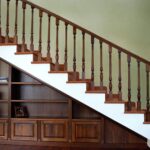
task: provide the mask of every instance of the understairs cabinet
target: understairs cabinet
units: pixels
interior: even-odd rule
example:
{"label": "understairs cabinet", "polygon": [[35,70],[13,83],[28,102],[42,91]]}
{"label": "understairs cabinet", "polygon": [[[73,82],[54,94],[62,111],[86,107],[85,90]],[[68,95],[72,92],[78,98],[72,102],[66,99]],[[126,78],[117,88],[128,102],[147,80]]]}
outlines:
{"label": "understairs cabinet", "polygon": [[127,147],[125,148],[141,147],[146,148],[146,139],[136,134],[99,113],[84,105],[75,100],[50,86],[31,76],[27,73],[4,61],[0,59],[0,77],[3,77],[7,79],[0,81],[0,143],[7,144],[16,144],[35,145],[48,146],[52,145],[54,146],[59,144],[65,147],[87,147],[104,148],[117,147]]}

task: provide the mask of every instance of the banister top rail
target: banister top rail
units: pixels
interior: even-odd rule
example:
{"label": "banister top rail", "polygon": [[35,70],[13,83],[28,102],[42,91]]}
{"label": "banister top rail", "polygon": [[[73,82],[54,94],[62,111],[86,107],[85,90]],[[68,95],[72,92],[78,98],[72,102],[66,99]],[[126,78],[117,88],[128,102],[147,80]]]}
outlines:
{"label": "banister top rail", "polygon": [[81,30],[82,32],[88,34],[93,37],[111,46],[112,47],[117,49],[121,51],[122,52],[126,53],[126,54],[131,56],[132,57],[133,57],[139,61],[140,61],[149,65],[150,65],[150,61],[147,60],[127,50],[109,41],[104,38],[103,38],[100,36],[82,27],[64,18],[50,11],[35,4],[26,0],[19,0],[22,1],[34,8],[36,8],[42,11],[43,12],[44,12],[51,16],[55,17],[64,22],[67,24],[68,24],[76,28],[77,29]]}

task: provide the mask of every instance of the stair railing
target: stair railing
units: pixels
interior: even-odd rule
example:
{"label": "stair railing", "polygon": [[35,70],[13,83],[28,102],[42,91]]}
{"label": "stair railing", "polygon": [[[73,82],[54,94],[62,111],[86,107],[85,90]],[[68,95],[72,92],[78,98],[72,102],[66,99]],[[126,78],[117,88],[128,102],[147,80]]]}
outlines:
{"label": "stair railing", "polygon": [[[103,70],[106,70],[106,66],[104,62],[107,58],[108,64],[108,88],[107,95],[108,100],[114,99],[113,86],[114,88],[113,73],[113,57],[114,53],[119,56],[117,61],[118,65],[118,76],[117,74],[118,82],[118,93],[117,91],[119,101],[122,101],[123,97],[123,71],[125,64],[121,64],[123,63],[122,57],[126,55],[127,61],[127,79],[128,83],[127,92],[127,97],[128,101],[127,106],[127,112],[132,110],[132,82],[132,61],[137,61],[137,73],[133,74],[137,77],[137,96],[136,107],[137,111],[141,111],[141,97],[143,97],[141,94],[141,84],[143,81],[141,75],[141,71],[143,74],[143,65],[146,66],[146,109],[148,113],[150,110],[149,86],[150,62],[143,58],[119,46],[84,28],[56,14],[52,12],[30,2],[26,0],[6,0],[6,30],[5,34],[4,43],[8,43],[11,42],[9,32],[10,27],[14,26],[14,34],[13,42],[17,44],[18,42],[18,14],[21,8],[22,14],[22,35],[21,48],[20,52],[27,52],[27,50],[31,52],[35,51],[34,39],[35,37],[35,19],[39,21],[39,31],[38,35],[39,39],[38,46],[38,57],[37,61],[42,61],[43,44],[42,42],[43,28],[42,26],[44,21],[43,16],[47,16],[47,29],[44,28],[47,34],[43,36],[47,36],[47,45],[46,60],[50,60],[52,58],[54,64],[55,64],[54,70],[59,72],[59,71],[73,71],[72,81],[77,81],[79,80],[86,81],[87,77],[86,65],[88,60],[90,63],[90,76],[89,91],[100,91],[104,89],[104,79],[106,75]],[[64,66],[63,70],[61,70],[60,64],[60,58],[62,58],[62,55],[60,55],[62,47],[60,49],[60,28],[63,24],[64,28],[64,41],[63,62]],[[78,42],[78,36],[82,36],[80,42],[82,46],[81,57],[81,61],[79,66],[78,60],[79,56],[76,54],[79,50],[77,46]],[[27,21],[31,29],[30,32],[30,43],[26,43],[26,36],[27,32],[26,30],[27,24],[26,26]],[[69,37],[70,30],[72,30],[72,46],[73,44],[72,52],[72,56],[69,55],[70,50],[69,43],[70,38]],[[52,21],[55,21],[55,35],[56,39],[51,37],[52,27]],[[15,23],[13,26],[10,21],[10,13],[14,13]],[[54,51],[51,47],[52,41],[55,41],[55,56],[53,58],[52,55],[52,51]],[[99,72],[99,82],[98,87],[95,83],[95,76],[98,74],[95,72]],[[10,2],[14,3],[15,7],[15,12],[10,12]],[[31,14],[31,18],[26,18],[27,8],[28,6],[28,14],[30,9]],[[87,41],[91,48],[90,52],[87,53],[86,48]],[[0,9],[0,34],[2,35],[1,29],[1,6]],[[39,11],[39,18],[35,17],[35,11]],[[97,71],[95,66],[99,63],[99,67],[98,71]],[[95,56],[96,57],[99,52],[99,60],[96,60]],[[72,64],[72,69],[68,69],[71,62]],[[90,57],[87,61],[87,55],[90,53]],[[79,78],[77,72],[82,72]],[[96,47],[97,43],[99,43],[99,48]],[[2,42],[2,37],[1,35],[0,41]],[[103,56],[107,54],[108,58]],[[22,8],[18,7],[22,4]],[[90,43],[89,43],[87,39],[90,39]],[[68,58],[72,57],[72,61]],[[29,46],[26,45],[29,44]]]}

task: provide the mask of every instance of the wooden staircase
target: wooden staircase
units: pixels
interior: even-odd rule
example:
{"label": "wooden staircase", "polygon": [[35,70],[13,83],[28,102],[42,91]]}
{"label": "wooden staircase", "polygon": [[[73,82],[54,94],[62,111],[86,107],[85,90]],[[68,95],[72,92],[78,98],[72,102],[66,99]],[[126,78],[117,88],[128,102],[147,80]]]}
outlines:
{"label": "wooden staircase", "polygon": [[[125,113],[134,113],[141,114],[145,114],[144,123],[149,124],[150,122],[150,104],[149,87],[150,83],[149,79],[150,69],[150,62],[139,56],[117,45],[82,27],[66,19],[30,2],[26,0],[15,0],[15,5],[11,7],[15,8],[14,16],[15,20],[15,24],[9,21],[10,20],[10,4],[10,0],[7,0],[3,3],[7,3],[6,14],[6,20],[1,20],[6,22],[6,31],[3,31],[4,27],[0,26],[0,45],[17,45],[17,50],[16,55],[33,54],[33,64],[38,64],[43,63],[50,64],[50,69],[49,73],[68,73],[68,83],[86,83],[86,93],[104,93],[106,98],[105,103],[117,104],[125,104]],[[118,92],[113,91],[114,86],[113,83],[117,80],[113,81],[113,55],[118,55],[117,66],[118,70],[118,74],[116,78],[118,78],[117,84],[118,88]],[[43,21],[47,22],[47,29],[45,29],[47,34],[47,43],[46,48],[47,46],[46,54],[44,57],[43,54],[42,32],[44,32],[42,26]],[[60,33],[59,28],[63,25],[64,31],[64,46],[63,55],[64,56],[60,55],[62,48],[59,47],[59,35]],[[133,75],[137,77],[137,89],[132,89],[132,78],[135,78],[131,75],[132,71],[131,61],[136,62],[136,71]],[[34,34],[35,29],[34,20],[35,10],[39,12],[39,32]],[[78,62],[79,56],[77,55],[78,51],[77,46],[78,43],[77,40],[79,34],[82,38],[80,42],[82,43],[81,49],[81,53],[80,66]],[[18,33],[18,10],[22,11],[22,33]],[[71,51],[73,55],[70,55],[70,50],[68,47],[69,40],[68,35],[70,30],[72,30],[72,42],[73,47]],[[127,69],[127,77],[124,81],[127,82],[127,89],[123,88],[124,85],[122,73],[123,74],[124,65],[126,65]],[[142,86],[141,86],[144,77],[146,80],[145,90],[146,95],[142,95]],[[86,45],[87,41],[90,46],[90,58],[87,60],[87,56]],[[11,37],[9,32],[10,26],[14,26],[14,35]],[[132,95],[133,91],[137,93],[137,101],[132,101]],[[38,47],[34,42],[35,34],[39,36]],[[100,69],[96,70],[96,58],[97,53],[99,56],[98,64],[99,68]],[[31,18],[26,18],[26,11],[31,10]],[[28,26],[30,26],[31,32],[27,34],[26,29],[27,27],[26,22],[29,22]],[[109,69],[108,70],[108,79],[104,78],[105,76],[104,69]],[[51,30],[55,30],[55,35],[56,39],[51,37]],[[30,41],[28,44],[26,41],[26,34],[30,35]],[[127,63],[123,64],[122,57],[127,57]],[[89,61],[90,61],[90,69],[86,70],[87,61]],[[96,75],[97,71],[99,76],[98,83],[96,83]],[[95,49],[95,45],[99,43],[99,49]],[[54,42],[56,45],[51,48],[51,42]],[[107,60],[108,64],[107,68],[105,62],[104,64],[104,59]],[[43,15],[47,16],[47,20],[43,20]],[[55,29],[51,29],[51,24],[55,25]],[[145,77],[141,76],[141,72],[145,72]],[[90,74],[90,78],[86,75],[89,70]],[[104,57],[104,53],[107,53],[108,57]],[[104,79],[108,81],[106,86]],[[90,42],[85,39],[90,38]],[[103,48],[107,46],[107,51]],[[147,104],[143,106],[143,101]],[[23,5],[20,9],[19,4]],[[52,50],[55,55],[52,56]],[[64,60],[60,62],[60,58]],[[70,64],[72,64],[72,68],[70,68]],[[147,99],[140,99],[144,97]],[[123,92],[127,91],[127,93]]]}

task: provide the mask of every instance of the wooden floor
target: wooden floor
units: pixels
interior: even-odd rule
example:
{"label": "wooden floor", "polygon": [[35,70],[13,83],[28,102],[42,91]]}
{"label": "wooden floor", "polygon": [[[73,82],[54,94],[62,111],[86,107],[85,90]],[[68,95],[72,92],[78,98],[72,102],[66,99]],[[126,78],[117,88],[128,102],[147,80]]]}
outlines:
{"label": "wooden floor", "polygon": [[[78,147],[74,148],[70,148],[64,147],[65,148],[59,147],[49,147],[43,146],[45,147],[39,146],[28,146],[14,145],[0,145],[0,150],[126,150],[123,148],[116,148],[118,149],[114,148],[108,148],[110,149],[106,148],[98,148],[100,149],[96,148],[93,149],[89,148],[91,149],[87,148],[76,148]],[[136,149],[137,150],[149,150],[149,148],[143,149],[139,148],[139,149],[136,148]],[[130,150],[135,150],[135,149],[131,148],[132,149],[127,149]]]}

